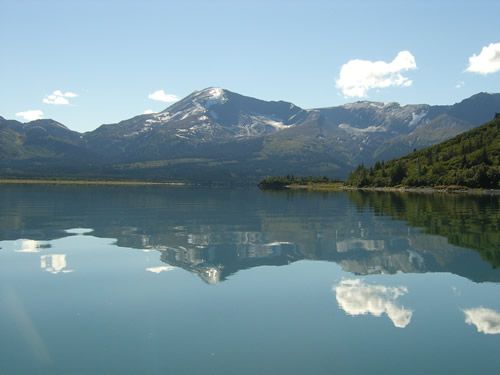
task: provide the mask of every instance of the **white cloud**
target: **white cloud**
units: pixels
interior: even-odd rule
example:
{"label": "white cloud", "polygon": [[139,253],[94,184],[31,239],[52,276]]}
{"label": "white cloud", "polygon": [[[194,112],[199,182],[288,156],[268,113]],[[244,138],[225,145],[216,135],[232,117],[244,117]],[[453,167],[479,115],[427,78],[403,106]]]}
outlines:
{"label": "white cloud", "polygon": [[334,289],[339,307],[348,314],[353,316],[370,314],[379,318],[382,314],[386,314],[396,327],[400,328],[404,328],[410,323],[412,315],[412,311],[400,306],[396,305],[395,301],[401,296],[407,293],[406,287],[389,287],[382,285],[369,285],[358,279],[342,280]]}
{"label": "white cloud", "polygon": [[476,326],[477,331],[486,334],[500,334],[500,313],[494,310],[482,307],[478,307],[464,310],[465,317],[465,321],[467,324]]}
{"label": "white cloud", "polygon": [[463,87],[465,84],[465,82],[464,81],[460,81],[456,83],[455,88],[459,89]]}
{"label": "white cloud", "polygon": [[47,104],[60,105],[69,105],[70,103],[68,99],[69,98],[74,98],[78,96],[76,93],[70,92],[63,92],[60,90],[56,90],[51,94],[43,98],[43,102]]}
{"label": "white cloud", "polygon": [[340,72],[339,77],[336,82],[336,87],[341,90],[342,94],[346,97],[365,97],[370,89],[379,88],[385,88],[393,86],[399,86],[406,87],[411,86],[412,81],[403,75],[402,72],[415,69],[417,68],[414,56],[408,51],[400,51],[397,55],[391,62],[354,59],[349,61],[342,66]]}
{"label": "white cloud", "polygon": [[143,114],[151,114],[156,113],[154,110],[150,109],[145,109],[147,110],[144,110]]}
{"label": "white cloud", "polygon": [[483,47],[479,55],[473,54],[469,59],[469,65],[466,71],[469,72],[482,74],[484,75],[500,71],[500,43],[492,43],[487,46]]}
{"label": "white cloud", "polygon": [[162,266],[152,267],[146,268],[146,271],[158,274],[162,272],[166,272],[170,271],[175,270],[175,267],[171,266],[167,265],[169,266]]}
{"label": "white cloud", "polygon": [[158,90],[148,95],[148,98],[152,100],[168,103],[172,103],[178,101],[179,99],[176,95],[172,94],[168,94],[162,89],[163,90]]}
{"label": "white cloud", "polygon": [[18,112],[14,115],[17,117],[19,117],[26,121],[32,121],[37,120],[43,118],[43,111],[39,110],[26,110],[28,111]]}

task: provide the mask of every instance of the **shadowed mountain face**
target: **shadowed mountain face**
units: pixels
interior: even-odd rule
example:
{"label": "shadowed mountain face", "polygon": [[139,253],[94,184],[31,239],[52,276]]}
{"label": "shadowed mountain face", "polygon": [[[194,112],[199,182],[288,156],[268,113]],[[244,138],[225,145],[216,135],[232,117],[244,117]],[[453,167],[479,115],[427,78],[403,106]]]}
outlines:
{"label": "shadowed mountain face", "polygon": [[0,207],[2,214],[0,225],[0,240],[22,240],[23,247],[49,246],[51,240],[68,236],[67,228],[92,228],[91,236],[114,239],[115,246],[153,251],[165,263],[188,270],[210,283],[219,282],[244,269],[267,265],[278,266],[305,259],[338,263],[345,271],[360,275],[397,273],[450,272],[477,281],[500,281],[500,270],[492,268],[499,265],[500,232],[499,227],[500,203],[498,197],[458,197],[427,195],[364,193],[313,194],[291,193],[264,193],[254,190],[219,190],[184,188],[141,187],[0,186]]}
{"label": "shadowed mountain face", "polygon": [[31,159],[37,157],[43,157],[47,159],[69,158],[74,159],[83,148],[83,142],[82,137],[79,133],[72,131],[63,125],[53,120],[37,120],[27,123],[21,123],[17,121],[4,119],[0,116],[0,160],[16,160]]}
{"label": "shadowed mountain face", "polygon": [[255,181],[264,176],[277,174],[324,175],[331,177],[343,177],[359,163],[372,164],[374,160],[385,160],[403,155],[413,150],[440,142],[490,120],[500,109],[500,94],[478,94],[452,106],[408,105],[402,106],[396,103],[358,102],[335,107],[305,110],[284,101],[270,102],[247,97],[219,88],[209,88],[193,93],[159,113],[138,116],[115,124],[103,125],[93,131],[82,134],[76,133],[51,120],[40,120],[25,124],[0,118],[0,173],[7,175],[71,175],[93,177],[143,178],[154,179],[183,179],[205,181]]}

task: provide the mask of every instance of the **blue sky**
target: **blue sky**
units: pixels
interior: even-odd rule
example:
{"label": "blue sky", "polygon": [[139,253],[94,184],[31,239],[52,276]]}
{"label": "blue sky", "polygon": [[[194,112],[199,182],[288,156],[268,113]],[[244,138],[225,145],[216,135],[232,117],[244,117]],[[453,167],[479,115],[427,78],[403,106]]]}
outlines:
{"label": "blue sky", "polygon": [[[16,113],[32,110],[43,111],[43,117],[56,119],[74,130],[91,130],[104,123],[113,123],[142,113],[147,109],[159,111],[167,107],[168,103],[149,99],[148,95],[160,90],[180,98],[195,90],[214,85],[266,100],[287,100],[305,108],[331,106],[358,100],[397,101],[403,103],[450,104],[481,91],[500,92],[500,71],[496,70],[496,46],[500,46],[499,1],[257,1],[147,1],[0,0],[0,116],[22,120]],[[494,46],[478,58],[471,72],[467,72],[470,57],[490,45]],[[344,67],[342,85],[337,84]],[[354,59],[366,60],[360,64],[352,63]],[[376,60],[387,64],[372,65]]]}

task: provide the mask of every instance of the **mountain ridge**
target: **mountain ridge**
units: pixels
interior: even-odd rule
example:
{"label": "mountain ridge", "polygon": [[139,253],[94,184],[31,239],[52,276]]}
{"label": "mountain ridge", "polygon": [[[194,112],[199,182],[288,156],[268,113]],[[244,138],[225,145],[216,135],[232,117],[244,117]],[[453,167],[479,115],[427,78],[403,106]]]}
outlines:
{"label": "mountain ridge", "polygon": [[332,107],[304,109],[286,101],[266,101],[246,96],[222,88],[210,87],[192,93],[160,112],[140,115],[112,124],[104,124],[92,131],[78,133],[53,120],[41,120],[26,123],[0,118],[0,145],[5,145],[0,152],[0,174],[5,175],[32,175],[34,170],[28,165],[37,164],[40,175],[57,175],[60,171],[57,166],[65,165],[65,173],[116,178],[236,180],[241,179],[257,180],[263,176],[277,174],[324,175],[337,178],[345,177],[358,163],[373,164],[375,160],[385,160],[404,155],[416,148],[426,147],[450,138],[492,118],[500,108],[500,94],[479,93],[452,105],[407,104],[360,101]]}
{"label": "mountain ridge", "polygon": [[377,162],[374,166],[368,169],[361,164],[347,179],[348,184],[360,187],[388,187],[400,185],[409,186],[465,186],[473,188],[481,188],[496,189],[500,188],[500,118],[495,118],[483,125],[460,134],[453,138],[437,144],[409,154],[401,158],[391,160],[386,163]]}

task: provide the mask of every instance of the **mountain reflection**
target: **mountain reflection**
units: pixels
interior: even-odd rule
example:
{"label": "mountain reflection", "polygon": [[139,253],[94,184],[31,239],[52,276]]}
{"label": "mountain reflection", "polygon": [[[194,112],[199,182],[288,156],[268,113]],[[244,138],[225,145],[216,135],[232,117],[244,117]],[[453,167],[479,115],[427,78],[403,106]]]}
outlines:
{"label": "mountain reflection", "polygon": [[450,243],[458,246],[473,249],[479,252],[482,257],[496,267],[500,266],[500,197],[496,195],[472,196],[468,195],[397,193],[363,192],[350,192],[349,196],[360,208],[368,207],[374,210],[375,214],[382,215],[387,215],[407,221],[410,226],[422,228],[425,233],[439,235],[447,238]]}
{"label": "mountain reflection", "polygon": [[[161,259],[163,262],[183,268],[197,274],[204,280],[209,283],[216,283],[225,279],[228,275],[236,272],[241,269],[249,268],[262,265],[282,265],[287,264],[292,261],[301,259],[300,253],[296,251],[296,245],[287,242],[283,243],[278,242],[261,244],[257,243],[250,243],[246,241],[241,242],[196,242],[189,242],[184,246],[161,248]],[[202,237],[194,235],[195,236],[187,236],[188,240]],[[254,239],[254,242],[258,239],[257,235]]]}
{"label": "mountain reflection", "polygon": [[[500,271],[491,267],[498,264],[498,249],[500,245],[499,197],[466,197],[378,193],[309,194],[305,193],[263,193],[257,190],[182,188],[143,186],[126,187],[112,186],[0,186],[0,240],[31,239],[22,247],[29,251],[36,251],[38,244],[70,235],[89,235],[102,238],[114,238],[116,246],[156,251],[166,266],[146,270],[157,274],[178,266],[196,274],[209,283],[216,283],[241,270],[264,265],[283,265],[304,259],[336,262],[345,270],[358,275],[389,273],[451,272],[476,281],[500,281]],[[68,270],[64,259],[47,258],[44,263],[52,264],[51,269]]]}

